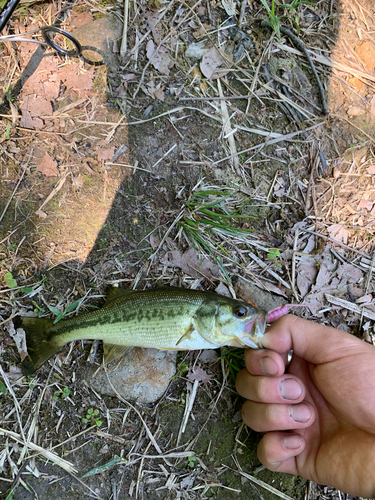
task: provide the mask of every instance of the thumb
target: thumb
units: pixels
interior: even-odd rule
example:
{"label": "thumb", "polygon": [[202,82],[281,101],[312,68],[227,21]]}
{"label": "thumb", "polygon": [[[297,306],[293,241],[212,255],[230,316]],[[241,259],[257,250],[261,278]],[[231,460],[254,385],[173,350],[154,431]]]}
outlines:
{"label": "thumb", "polygon": [[303,319],[293,315],[285,315],[274,323],[267,329],[265,334],[262,339],[262,347],[282,353],[285,353],[291,350],[296,354],[307,361],[315,364],[319,364],[331,361],[361,352],[367,348],[372,350],[373,346],[367,344],[353,336],[340,330]]}

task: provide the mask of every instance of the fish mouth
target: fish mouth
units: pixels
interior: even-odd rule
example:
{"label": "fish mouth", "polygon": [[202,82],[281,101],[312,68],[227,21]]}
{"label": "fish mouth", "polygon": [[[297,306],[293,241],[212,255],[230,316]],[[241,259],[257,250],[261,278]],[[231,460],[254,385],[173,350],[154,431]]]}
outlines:
{"label": "fish mouth", "polygon": [[243,332],[244,334],[242,340],[246,346],[257,349],[261,346],[260,340],[264,333],[265,329],[265,325],[266,313],[263,315],[250,320],[245,323]]}

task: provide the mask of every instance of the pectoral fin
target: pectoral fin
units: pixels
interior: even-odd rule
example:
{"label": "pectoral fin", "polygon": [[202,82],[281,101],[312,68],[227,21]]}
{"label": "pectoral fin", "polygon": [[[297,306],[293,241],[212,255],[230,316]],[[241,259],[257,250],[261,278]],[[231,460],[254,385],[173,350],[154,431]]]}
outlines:
{"label": "pectoral fin", "polygon": [[112,344],[105,342],[103,343],[104,357],[104,364],[108,364],[109,363],[116,358],[122,356],[129,348],[129,346],[120,345]]}
{"label": "pectoral fin", "polygon": [[195,330],[194,326],[192,324],[191,326],[180,338],[177,342],[176,345],[177,346],[182,342],[185,340],[191,339],[191,335]]}

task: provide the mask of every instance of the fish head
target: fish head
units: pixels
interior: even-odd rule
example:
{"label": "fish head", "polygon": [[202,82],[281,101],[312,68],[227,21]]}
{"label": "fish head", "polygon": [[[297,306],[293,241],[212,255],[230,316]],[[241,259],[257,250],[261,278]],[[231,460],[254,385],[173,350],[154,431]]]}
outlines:
{"label": "fish head", "polygon": [[218,308],[216,316],[216,336],[226,340],[224,345],[239,347],[250,347],[256,349],[262,347],[261,340],[265,332],[267,312],[257,309],[242,301],[231,299],[225,303],[221,304]]}

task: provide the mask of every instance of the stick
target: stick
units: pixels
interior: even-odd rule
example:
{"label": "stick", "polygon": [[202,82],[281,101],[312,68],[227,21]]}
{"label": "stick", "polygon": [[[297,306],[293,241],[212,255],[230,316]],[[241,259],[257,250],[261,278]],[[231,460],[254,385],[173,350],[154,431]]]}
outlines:
{"label": "stick", "polygon": [[244,21],[246,7],[247,5],[247,0],[242,0],[238,25],[241,29],[241,27]]}
{"label": "stick", "polygon": [[169,153],[173,151],[177,145],[177,143],[176,143],[160,158],[159,159],[154,165],[152,165],[151,169],[153,169],[164,159],[169,155]]}
{"label": "stick", "polygon": [[375,313],[365,308],[361,308],[355,304],[351,302],[345,300],[331,295],[329,294],[325,294],[327,301],[342,308],[346,309],[353,312],[368,318],[372,320],[375,320]]}
{"label": "stick", "polygon": [[0,429],[0,435],[8,436],[14,440],[20,443],[25,445],[29,448],[43,455],[46,459],[51,461],[63,469],[72,474],[78,472],[71,463],[61,458],[54,453],[39,446],[32,442],[25,442],[22,438],[20,434],[1,428]]}
{"label": "stick", "polygon": [[248,252],[248,254],[253,260],[278,281],[282,283],[286,288],[291,289],[291,286],[285,281],[275,272],[272,269],[268,268],[267,264],[266,264],[253,253],[252,252]]}
{"label": "stick", "polygon": [[[300,134],[303,134],[316,128],[324,124],[324,122],[320,122],[304,130],[299,130],[295,132],[277,137],[269,140],[263,143],[259,144],[247,149],[241,151],[237,153],[238,155],[264,147],[273,144],[281,142],[285,140],[291,139]],[[211,164],[216,165],[221,163],[227,160],[232,156],[228,156],[221,159]]]}
{"label": "stick", "polygon": [[302,229],[302,231],[322,238],[338,245],[348,250],[349,251],[354,252],[358,254],[367,259],[371,260],[369,255],[361,251],[351,247],[337,240],[322,234],[306,229]]}
{"label": "stick", "polygon": [[[319,92],[321,98],[322,108],[325,115],[329,115],[329,110],[325,99],[324,90],[322,84],[315,68],[315,66],[307,50],[305,45],[298,37],[294,35],[292,31],[285,27],[280,25],[280,32],[281,32],[290,38],[296,47],[302,51],[306,58],[309,64],[318,86]],[[272,29],[272,27],[268,21],[262,21],[261,26],[266,27]]]}
{"label": "stick", "polygon": [[129,0],[125,0],[124,5],[124,22],[122,40],[120,50],[120,57],[124,57],[127,50],[127,36],[128,18],[129,4]]}
{"label": "stick", "polygon": [[[232,154],[233,164],[235,172],[239,175],[241,175],[239,160],[236,147],[234,136],[232,129],[228,109],[225,100],[222,100],[220,103],[222,115],[223,129],[223,135],[231,134],[227,137],[230,150]],[[218,78],[217,83],[220,98],[221,97],[224,97],[220,80]]]}
{"label": "stick", "polygon": [[177,442],[177,446],[178,446],[181,436],[185,431],[186,429],[187,422],[189,418],[196,396],[198,385],[199,384],[198,380],[195,380],[193,386],[192,390],[186,402],[185,410],[183,419],[178,436]]}
{"label": "stick", "polygon": [[[26,171],[28,162],[27,163],[23,170],[20,178],[9,199],[6,205],[0,218],[0,222],[1,222],[15,194],[19,186],[22,181]],[[32,153],[31,151],[29,158],[29,160]]]}
{"label": "stick", "polygon": [[39,213],[41,213],[42,208],[54,197],[63,186],[66,180],[66,179],[69,174],[66,175],[60,179],[59,183],[56,186],[51,192],[46,199],[35,213],[39,215]]}

